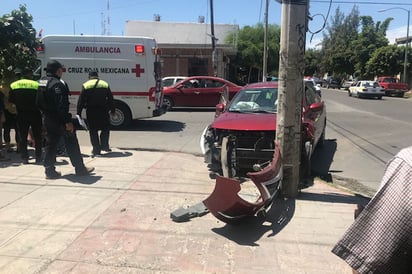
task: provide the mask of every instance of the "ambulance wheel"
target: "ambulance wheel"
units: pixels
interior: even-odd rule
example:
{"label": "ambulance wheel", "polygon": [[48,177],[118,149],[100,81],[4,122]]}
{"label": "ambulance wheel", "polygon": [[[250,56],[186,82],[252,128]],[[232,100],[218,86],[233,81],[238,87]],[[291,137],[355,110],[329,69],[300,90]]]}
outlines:
{"label": "ambulance wheel", "polygon": [[117,101],[116,103],[115,101],[115,113],[114,115],[110,115],[110,121],[111,125],[115,128],[119,128],[128,126],[131,122],[131,114],[129,108],[123,103]]}
{"label": "ambulance wheel", "polygon": [[174,105],[173,99],[167,96],[164,96],[163,99],[163,105],[166,109],[168,111],[172,109]]}

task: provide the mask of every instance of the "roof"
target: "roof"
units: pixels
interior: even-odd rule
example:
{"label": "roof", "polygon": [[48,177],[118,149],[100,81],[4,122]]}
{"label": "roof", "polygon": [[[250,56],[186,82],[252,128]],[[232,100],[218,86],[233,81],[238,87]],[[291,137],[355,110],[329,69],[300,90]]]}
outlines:
{"label": "roof", "polygon": [[[125,28],[125,35],[137,36],[150,36],[155,38],[158,44],[211,44],[211,25],[204,23],[186,23],[151,21],[139,21],[127,20]],[[214,24],[215,37],[217,38],[216,45],[224,45],[226,36],[235,31],[239,31],[239,26],[234,24]]]}

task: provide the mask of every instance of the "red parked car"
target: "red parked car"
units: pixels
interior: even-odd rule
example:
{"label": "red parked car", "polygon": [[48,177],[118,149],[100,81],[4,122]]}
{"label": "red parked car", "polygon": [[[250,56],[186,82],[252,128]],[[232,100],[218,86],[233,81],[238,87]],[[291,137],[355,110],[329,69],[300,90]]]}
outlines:
{"label": "red parked car", "polygon": [[[227,105],[221,104],[216,105],[216,119],[203,131],[201,144],[205,157],[211,172],[227,177],[242,177],[248,172],[261,170],[272,161],[275,148],[275,141],[278,89],[278,82],[265,82],[246,85]],[[302,100],[302,153],[301,157],[302,177],[306,178],[310,176],[310,159],[317,145],[322,145],[325,137],[326,117],[326,106],[312,85],[304,84]]]}
{"label": "red parked car", "polygon": [[232,98],[242,87],[224,79],[210,76],[195,76],[191,77],[188,77],[172,86],[163,88],[163,105],[169,110],[175,107],[215,107],[219,102],[221,93],[226,90],[229,92],[229,98]]}

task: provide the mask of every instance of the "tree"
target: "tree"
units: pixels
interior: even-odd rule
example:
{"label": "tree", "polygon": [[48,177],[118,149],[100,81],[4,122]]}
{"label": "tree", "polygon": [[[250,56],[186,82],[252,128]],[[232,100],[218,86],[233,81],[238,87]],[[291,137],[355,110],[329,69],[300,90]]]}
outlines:
{"label": "tree", "polygon": [[366,70],[375,76],[383,75],[387,75],[392,76],[396,75],[403,71],[404,65],[404,47],[399,47],[395,45],[391,45],[382,47],[375,50],[371,57],[366,64]]}
{"label": "tree", "polygon": [[353,41],[352,46],[354,51],[353,52],[352,60],[355,62],[355,71],[356,77],[360,78],[369,79],[373,78],[373,72],[366,69],[366,65],[368,61],[377,49],[387,46],[389,42],[386,36],[386,32],[390,22],[394,18],[388,18],[384,21],[382,23],[379,21],[375,24],[371,16],[361,16],[362,31],[359,34],[357,39]]}
{"label": "tree", "polygon": [[353,40],[357,39],[360,19],[358,7],[355,5],[349,15],[345,17],[345,15],[341,12],[339,7],[336,9],[335,14],[327,25],[326,32],[324,34],[324,38],[322,42],[321,57],[321,70],[331,75],[339,76],[352,75],[354,71],[353,49],[352,42]]}
{"label": "tree", "polygon": [[320,77],[322,69],[319,61],[322,60],[321,50],[312,49],[308,49],[305,53],[305,70],[304,75],[307,76],[315,76]]}
{"label": "tree", "polygon": [[[241,29],[238,34],[234,33],[230,34],[224,41],[229,44],[237,40],[237,55],[231,64],[239,69],[239,82],[247,83],[262,80],[263,55],[264,45],[264,28],[263,24],[258,24],[254,26],[246,26]],[[280,32],[280,27],[277,25],[268,25],[268,68],[267,70],[270,75],[277,75],[279,67],[279,54]],[[237,39],[233,38],[237,35]]]}
{"label": "tree", "polygon": [[32,25],[32,16],[27,13],[26,5],[20,5],[19,9],[11,11],[11,14],[6,14],[0,17],[0,37],[3,37],[0,40],[0,71],[1,77],[7,84],[7,80],[13,77],[13,70],[17,67],[27,67],[34,68],[36,60],[36,47],[37,43],[36,38],[36,32]]}

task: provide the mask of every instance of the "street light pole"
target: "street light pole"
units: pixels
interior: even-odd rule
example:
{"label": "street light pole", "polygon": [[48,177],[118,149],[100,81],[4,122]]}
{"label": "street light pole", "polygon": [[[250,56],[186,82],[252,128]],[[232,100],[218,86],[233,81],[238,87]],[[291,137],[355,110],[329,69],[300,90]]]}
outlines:
{"label": "street light pole", "polygon": [[409,33],[410,15],[410,10],[404,8],[398,7],[394,7],[386,9],[382,10],[379,10],[379,12],[384,12],[390,10],[396,9],[400,9],[406,11],[407,13],[407,29],[406,40],[404,58],[404,66],[403,77],[403,82],[405,82],[409,84],[407,74],[407,65],[408,57],[409,39]]}
{"label": "street light pole", "polygon": [[408,85],[409,86],[407,70],[407,60],[409,45],[409,28],[410,16],[410,12],[411,11],[407,10],[408,18],[407,32],[406,43],[405,51],[404,68],[404,83],[405,81]]}

